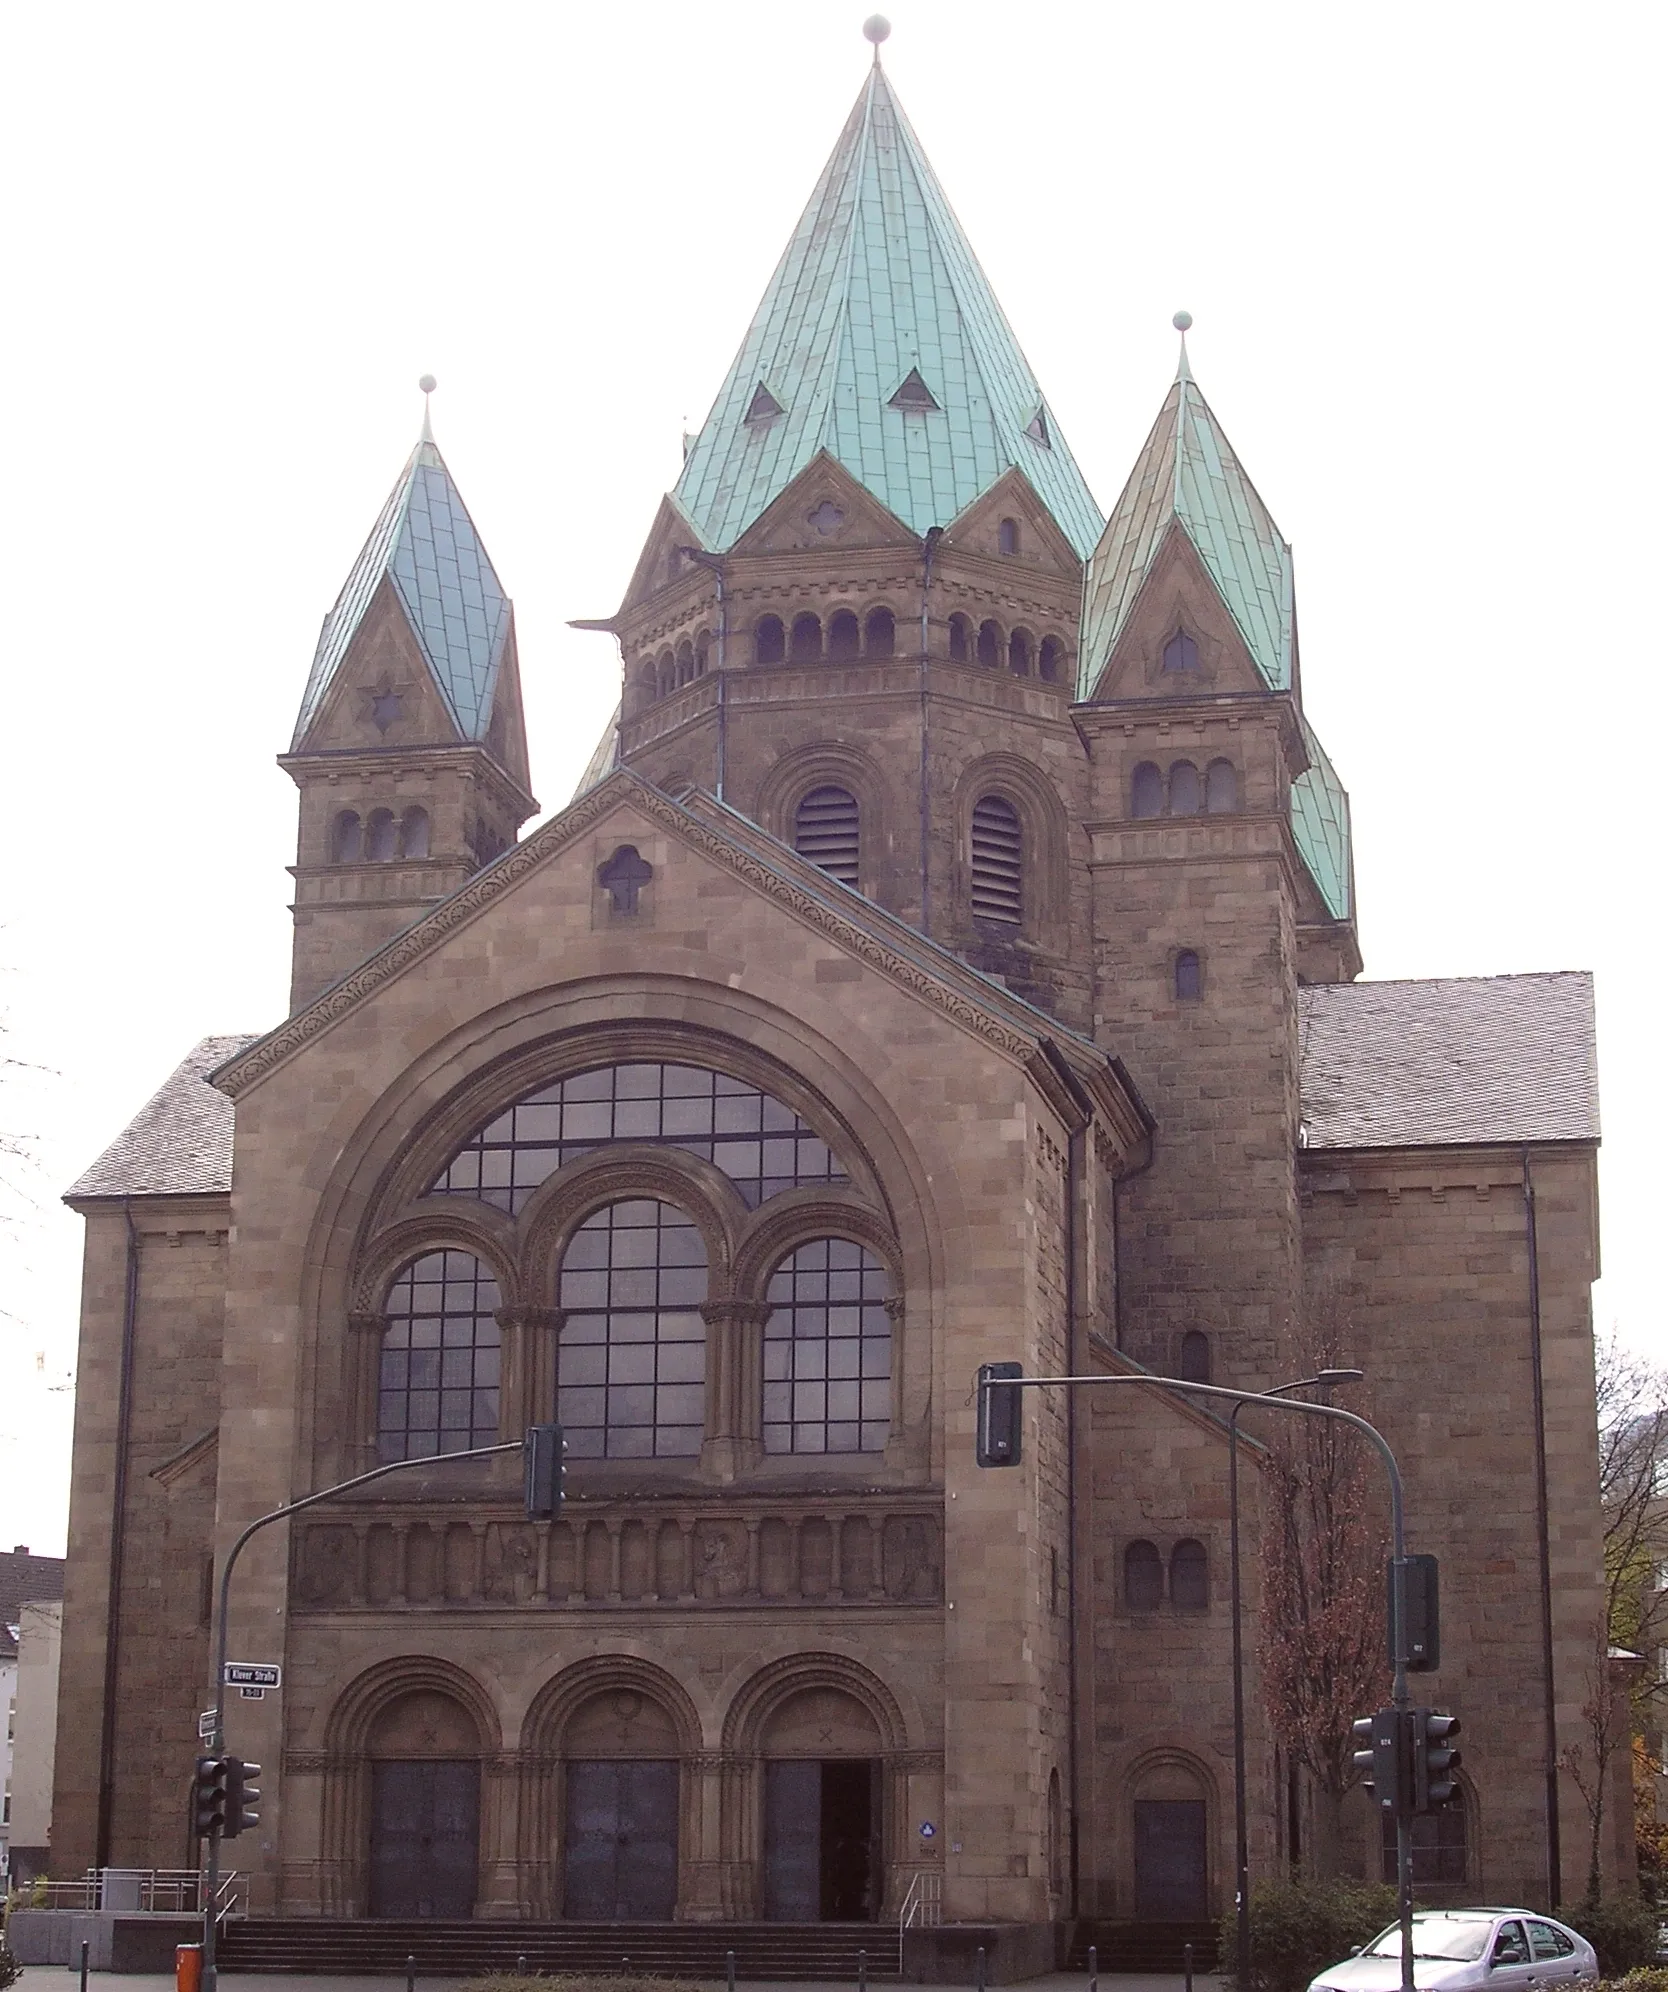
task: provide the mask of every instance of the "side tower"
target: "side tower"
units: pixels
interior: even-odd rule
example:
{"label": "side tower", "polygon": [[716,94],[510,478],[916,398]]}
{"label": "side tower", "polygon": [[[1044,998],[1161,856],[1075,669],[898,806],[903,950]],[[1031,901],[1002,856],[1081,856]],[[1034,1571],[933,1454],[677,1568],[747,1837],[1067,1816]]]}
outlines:
{"label": "side tower", "polygon": [[531,794],[512,609],[430,431],[426,413],[422,434],[321,631],[290,749],[280,760],[301,791],[291,1003],[294,1009],[358,964],[418,915],[507,848],[538,805]]}
{"label": "side tower", "polygon": [[877,59],[646,545],[620,610],[598,626],[617,633],[625,662],[619,757],[661,785],[705,787],[853,887],[1065,1019],[1087,1026],[1086,890],[1080,835],[1084,753],[1070,723],[1082,565],[1102,518],[966,238]]}
{"label": "side tower", "polygon": [[1297,984],[1351,979],[1358,971],[1346,798],[1302,712],[1291,553],[1188,370],[1185,338],[1177,377],[1086,571],[1078,720],[1090,748],[1097,1026],[1123,1056],[1162,1128],[1152,1169],[1128,1187],[1121,1233],[1122,1334],[1129,1352],[1146,1364],[1239,1383],[1267,1379],[1277,1337],[1295,1317],[1302,1282],[1295,1158],[1300,1142]]}

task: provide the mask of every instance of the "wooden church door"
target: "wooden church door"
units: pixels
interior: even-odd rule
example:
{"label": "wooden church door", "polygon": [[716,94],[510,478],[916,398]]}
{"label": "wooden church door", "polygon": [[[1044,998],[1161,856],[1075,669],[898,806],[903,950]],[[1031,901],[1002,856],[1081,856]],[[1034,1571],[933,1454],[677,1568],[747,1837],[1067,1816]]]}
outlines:
{"label": "wooden church door", "polygon": [[478,1871],[479,1763],[462,1761],[379,1761],[373,1765],[370,1865],[370,1915],[387,1918],[470,1918],[475,1910]]}

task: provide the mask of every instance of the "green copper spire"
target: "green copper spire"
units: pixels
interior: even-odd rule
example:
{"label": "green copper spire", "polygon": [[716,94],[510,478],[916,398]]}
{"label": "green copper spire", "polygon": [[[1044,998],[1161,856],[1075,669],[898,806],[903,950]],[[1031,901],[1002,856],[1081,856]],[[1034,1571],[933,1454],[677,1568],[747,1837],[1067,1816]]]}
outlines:
{"label": "green copper spire", "polygon": [[826,451],[915,532],[948,525],[1012,466],[1023,473],[1081,557],[1089,555],[1102,519],[1020,348],[887,80],[877,58],[702,430],[690,449],[674,495],[710,551],[728,549],[819,452]]}
{"label": "green copper spire", "polygon": [[1081,636],[1079,697],[1090,698],[1172,523],[1187,534],[1240,632],[1255,665],[1272,690],[1289,690],[1293,681],[1294,623],[1291,553],[1190,373],[1185,346],[1186,313],[1176,314],[1183,339],[1178,374],[1093,555],[1086,578]]}
{"label": "green copper spire", "polygon": [[436,684],[463,741],[483,740],[491,719],[494,691],[512,622],[511,606],[433,438],[426,404],[434,380],[424,375],[425,411],[421,436],[323,626],[296,726],[294,748],[299,749],[385,576],[390,579]]}

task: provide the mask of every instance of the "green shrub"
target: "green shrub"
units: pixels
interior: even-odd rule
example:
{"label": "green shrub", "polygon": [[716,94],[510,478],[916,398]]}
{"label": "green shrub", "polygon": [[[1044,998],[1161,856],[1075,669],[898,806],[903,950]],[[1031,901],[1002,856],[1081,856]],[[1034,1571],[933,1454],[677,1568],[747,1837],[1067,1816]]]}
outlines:
{"label": "green shrub", "polygon": [[16,1983],[22,1974],[23,1966],[9,1949],[0,1943],[0,1992]]}
{"label": "green shrub", "polygon": [[[1619,1895],[1587,1900],[1559,1914],[1567,1924],[1589,1940],[1597,1953],[1600,1973],[1604,1978],[1617,1978],[1656,1963],[1658,1944],[1658,1914],[1639,1895]],[[1640,1987],[1636,1992],[1657,1992],[1657,1987]]]}
{"label": "green shrub", "polygon": [[[1277,1881],[1253,1887],[1251,1898],[1251,1984],[1239,1992],[1303,1992],[1314,1975],[1366,1944],[1396,1918],[1397,1897],[1393,1887],[1349,1879],[1325,1881]],[[1222,1971],[1231,1978],[1235,1973],[1237,1940],[1235,1916],[1231,1913],[1222,1920],[1220,1939]]]}
{"label": "green shrub", "polygon": [[1656,1966],[1633,1969],[1623,1977],[1603,1980],[1601,1984],[1615,1989],[1626,1988],[1626,1992],[1668,1992],[1668,1968]]}

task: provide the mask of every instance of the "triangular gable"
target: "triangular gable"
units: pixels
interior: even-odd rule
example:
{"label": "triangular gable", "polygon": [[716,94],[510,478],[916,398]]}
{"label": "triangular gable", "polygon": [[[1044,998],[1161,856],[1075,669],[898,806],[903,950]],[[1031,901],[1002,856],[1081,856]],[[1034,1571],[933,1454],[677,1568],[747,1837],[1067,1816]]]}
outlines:
{"label": "triangular gable", "polygon": [[652,526],[626,588],[617,616],[671,584],[683,570],[672,568],[672,557],[678,547],[690,545],[706,550],[706,543],[673,494],[665,494],[659,503]]}
{"label": "triangular gable", "polygon": [[[993,487],[971,503],[946,529],[945,545],[995,557],[1019,559],[1023,563],[1040,564],[1069,578],[1081,574],[1082,562],[1022,468],[1010,469]],[[1023,529],[1019,556],[1001,556],[997,536],[1002,517],[1014,516]]]}
{"label": "triangular gable", "polygon": [[824,451],[819,453],[779,495],[737,543],[734,552],[747,554],[846,545],[892,545],[914,547],[919,543],[911,529],[851,475],[844,465]]}

